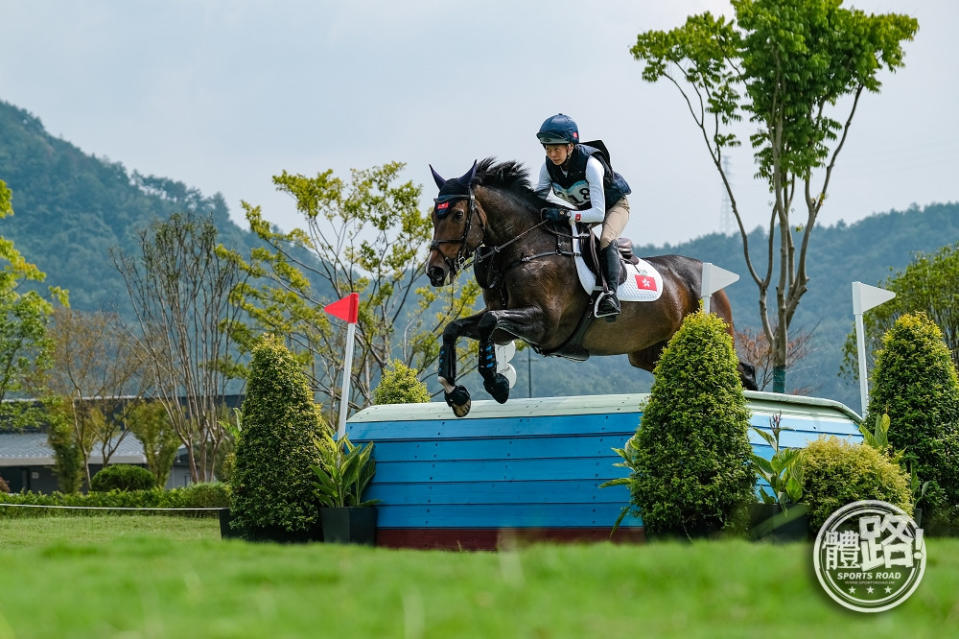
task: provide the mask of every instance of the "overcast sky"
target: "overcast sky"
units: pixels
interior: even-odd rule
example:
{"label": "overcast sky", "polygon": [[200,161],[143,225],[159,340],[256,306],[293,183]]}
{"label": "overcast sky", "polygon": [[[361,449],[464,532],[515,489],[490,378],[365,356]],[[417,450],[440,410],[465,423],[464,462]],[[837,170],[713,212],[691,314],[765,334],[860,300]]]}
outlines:
{"label": "overcast sky", "polygon": [[[408,164],[404,177],[424,186],[423,205],[435,194],[427,163],[447,176],[463,174],[475,158],[516,159],[537,170],[543,157],[534,135],[544,117],[559,111],[577,119],[583,139],[604,138],[617,168],[632,185],[631,219],[625,234],[642,243],[678,242],[721,229],[722,186],[678,92],[669,84],[648,85],[639,77],[643,66],[627,53],[640,31],[676,27],[692,12],[731,13],[728,2],[703,0],[505,1],[245,1],[0,0],[0,98],[38,115],[48,130],[89,152],[124,164],[127,169],[176,179],[210,194],[221,191],[241,226],[240,200],[262,205],[267,218],[286,229],[301,224],[289,197],[274,191],[270,177],[284,170],[312,174],[329,169],[346,178],[351,170],[399,160]],[[895,74],[882,72],[883,92],[863,97],[820,219],[823,223],[850,222],[873,213],[959,199],[959,147],[957,26],[959,5],[955,0],[861,0],[845,4],[870,12],[906,12],[920,20],[916,40],[906,45],[905,67]],[[762,184],[751,180],[755,168],[747,148],[731,156],[734,187],[750,229],[767,219],[769,198]]]}

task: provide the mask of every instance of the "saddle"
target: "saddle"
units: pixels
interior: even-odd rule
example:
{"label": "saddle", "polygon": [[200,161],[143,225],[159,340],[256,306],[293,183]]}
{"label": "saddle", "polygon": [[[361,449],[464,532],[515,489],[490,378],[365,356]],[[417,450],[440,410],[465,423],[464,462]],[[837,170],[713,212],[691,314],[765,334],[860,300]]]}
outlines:
{"label": "saddle", "polygon": [[[619,251],[621,259],[619,276],[616,285],[622,284],[625,280],[627,276],[625,265],[627,263],[635,265],[639,263],[639,259],[633,254],[633,243],[629,238],[616,238],[615,243]],[[599,255],[599,244],[600,240],[591,232],[586,232],[587,237],[581,250],[584,262],[591,272],[598,277],[600,272],[596,265],[594,257]],[[584,230],[587,227],[579,227]]]}

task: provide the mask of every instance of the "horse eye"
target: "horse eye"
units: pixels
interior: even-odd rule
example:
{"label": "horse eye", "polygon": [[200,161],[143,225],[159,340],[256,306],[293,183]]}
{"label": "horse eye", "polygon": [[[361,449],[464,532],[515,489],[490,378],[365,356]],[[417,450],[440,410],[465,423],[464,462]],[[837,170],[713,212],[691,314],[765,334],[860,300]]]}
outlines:
{"label": "horse eye", "polygon": [[462,219],[464,214],[463,213],[461,210],[457,210],[455,213],[455,218],[456,220],[460,220]]}

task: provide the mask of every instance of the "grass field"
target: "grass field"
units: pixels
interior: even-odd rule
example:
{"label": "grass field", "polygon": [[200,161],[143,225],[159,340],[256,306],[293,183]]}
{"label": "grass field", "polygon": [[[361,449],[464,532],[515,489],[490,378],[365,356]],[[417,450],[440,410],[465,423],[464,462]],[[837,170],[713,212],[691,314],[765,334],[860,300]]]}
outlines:
{"label": "grass field", "polygon": [[0,639],[184,637],[201,638],[238,637],[438,637],[585,637],[943,637],[959,626],[959,540],[928,540],[928,565],[922,584],[910,600],[892,611],[869,616],[846,611],[823,595],[811,569],[810,546],[753,544],[737,540],[636,545],[537,545],[498,554],[407,551],[312,544],[289,546],[220,540],[216,520],[122,516],[0,520]]}

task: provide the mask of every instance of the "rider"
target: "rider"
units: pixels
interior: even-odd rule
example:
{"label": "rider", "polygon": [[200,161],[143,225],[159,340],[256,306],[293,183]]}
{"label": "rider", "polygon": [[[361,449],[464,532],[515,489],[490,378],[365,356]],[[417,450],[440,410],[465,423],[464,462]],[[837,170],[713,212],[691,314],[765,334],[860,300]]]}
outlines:
{"label": "rider", "polygon": [[550,221],[569,220],[571,213],[575,216],[575,220],[587,224],[603,223],[600,238],[600,264],[608,286],[601,294],[596,304],[595,317],[615,316],[621,312],[620,304],[616,294],[617,283],[620,270],[620,256],[615,241],[623,231],[629,216],[629,206],[626,196],[632,191],[623,177],[611,169],[608,158],[603,150],[580,143],[577,124],[568,116],[560,113],[545,119],[537,135],[546,152],[546,160],[541,169],[536,191],[544,197],[551,191],[555,196],[575,207],[575,211],[559,208],[545,209],[544,217]]}

